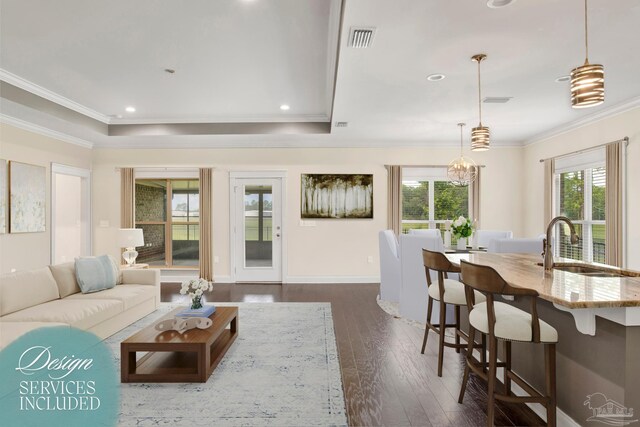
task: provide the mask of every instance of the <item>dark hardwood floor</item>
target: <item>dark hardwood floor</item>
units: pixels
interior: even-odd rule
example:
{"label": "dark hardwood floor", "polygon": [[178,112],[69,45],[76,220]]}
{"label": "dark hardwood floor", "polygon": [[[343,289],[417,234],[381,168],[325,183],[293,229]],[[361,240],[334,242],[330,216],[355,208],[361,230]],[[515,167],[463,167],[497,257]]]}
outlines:
{"label": "dark hardwood floor", "polygon": [[[452,349],[445,349],[443,376],[437,377],[437,340],[435,334],[430,334],[425,355],[420,354],[423,331],[392,317],[379,308],[376,302],[379,288],[377,284],[332,285],[328,284],[279,285],[271,284],[215,284],[209,302],[331,302],[348,416],[350,426],[481,426],[486,424],[486,385],[472,376],[462,405],[457,402],[464,365],[463,356]],[[496,412],[496,426],[544,425],[543,421],[525,405],[509,405],[500,403]],[[162,301],[183,301],[184,296],[179,295],[180,284],[162,283]]]}

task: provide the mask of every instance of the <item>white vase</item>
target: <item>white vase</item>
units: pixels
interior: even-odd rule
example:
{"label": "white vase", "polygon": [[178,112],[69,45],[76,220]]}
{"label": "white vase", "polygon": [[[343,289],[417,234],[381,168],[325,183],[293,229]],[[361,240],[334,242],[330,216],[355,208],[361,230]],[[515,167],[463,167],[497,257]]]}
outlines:
{"label": "white vase", "polygon": [[466,250],[467,244],[467,238],[463,237],[461,238],[459,238],[457,242],[457,249],[460,250]]}

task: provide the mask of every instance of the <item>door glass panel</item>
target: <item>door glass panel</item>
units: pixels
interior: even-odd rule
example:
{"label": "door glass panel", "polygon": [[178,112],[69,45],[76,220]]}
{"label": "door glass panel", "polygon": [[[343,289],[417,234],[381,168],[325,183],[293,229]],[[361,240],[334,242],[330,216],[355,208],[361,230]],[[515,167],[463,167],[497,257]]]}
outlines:
{"label": "door glass panel", "polygon": [[145,246],[136,248],[139,254],[136,260],[137,263],[146,263],[155,266],[162,266],[166,265],[165,246],[165,224],[145,224],[143,225],[137,225],[136,228],[141,228],[143,231]]}
{"label": "door glass panel", "polygon": [[272,250],[272,205],[273,203],[271,186],[245,186],[244,199],[245,263],[245,267],[272,267],[273,263]]}
{"label": "door glass panel", "polygon": [[174,266],[199,266],[199,224],[174,224],[172,227],[172,260]]}

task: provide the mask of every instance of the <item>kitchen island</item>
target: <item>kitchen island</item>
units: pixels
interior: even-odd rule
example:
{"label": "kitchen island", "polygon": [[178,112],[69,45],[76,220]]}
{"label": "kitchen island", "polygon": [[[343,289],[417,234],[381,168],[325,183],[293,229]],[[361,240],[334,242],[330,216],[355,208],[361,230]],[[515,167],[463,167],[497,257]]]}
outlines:
{"label": "kitchen island", "polygon": [[[538,316],[558,330],[559,340],[557,347],[557,389],[558,425],[585,425],[596,405],[596,396],[601,400],[600,392],[608,399],[629,409],[634,408],[640,412],[640,273],[597,264],[583,263],[565,259],[555,259],[558,268],[545,272],[541,264],[542,258],[536,255],[522,254],[471,253],[446,255],[453,263],[458,264],[462,260],[493,267],[512,286],[534,289],[539,293],[538,304]],[[513,343],[513,370],[539,390],[544,390],[544,361],[541,347],[524,343]],[[526,311],[530,310],[529,299],[523,297],[503,301]],[[541,406],[533,404],[533,409],[542,415]],[[587,271],[583,275],[574,271]]]}

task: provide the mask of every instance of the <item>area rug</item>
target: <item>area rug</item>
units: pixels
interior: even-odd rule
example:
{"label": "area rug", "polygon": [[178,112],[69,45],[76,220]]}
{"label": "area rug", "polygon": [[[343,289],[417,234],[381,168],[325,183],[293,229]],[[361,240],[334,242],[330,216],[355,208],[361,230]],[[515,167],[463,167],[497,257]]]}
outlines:
{"label": "area rug", "polygon": [[[239,336],[206,383],[148,384],[122,384],[120,426],[336,426],[347,425],[343,391],[330,304],[326,303],[219,303],[218,306],[234,305],[239,307]],[[160,309],[107,339],[107,343],[112,349],[118,368],[120,342],[176,307],[176,304],[162,304]]]}

